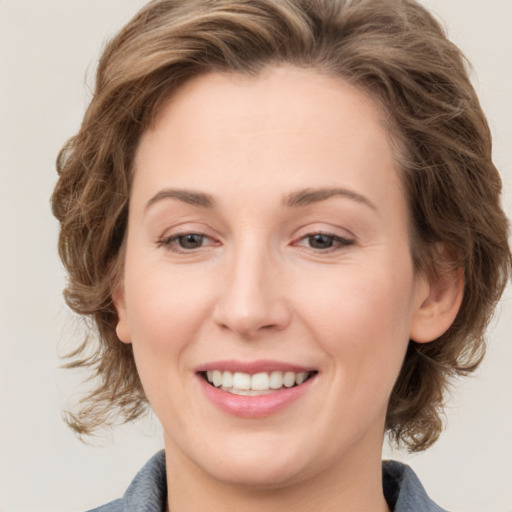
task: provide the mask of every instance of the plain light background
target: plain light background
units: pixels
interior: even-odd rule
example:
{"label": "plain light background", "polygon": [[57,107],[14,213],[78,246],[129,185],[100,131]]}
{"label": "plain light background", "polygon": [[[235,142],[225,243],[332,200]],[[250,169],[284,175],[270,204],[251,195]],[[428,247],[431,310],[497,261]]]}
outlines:
{"label": "plain light background", "polygon": [[[61,410],[79,394],[82,375],[59,369],[59,355],[81,339],[79,325],[66,308],[60,294],[66,280],[56,253],[57,225],[50,212],[49,198],[56,179],[54,160],[63,142],[77,130],[90,95],[90,86],[98,54],[106,38],[113,35],[142,5],[144,0],[52,0],[38,1],[0,0],[0,471],[0,512],[71,512],[84,510],[120,496],[144,461],[162,446],[160,430],[155,421],[147,420],[98,439],[93,447],[80,443],[61,420]],[[431,496],[448,510],[471,512],[512,512],[512,294],[509,286],[497,320],[493,322],[487,359],[476,377],[457,383],[447,411],[447,430],[436,446],[426,453],[412,457],[385,449],[385,456],[407,461],[416,470]],[[510,218],[512,214],[512,0],[427,0],[423,2],[444,20],[451,38],[460,46],[474,65],[473,79],[495,136],[495,160],[504,178],[504,203]]]}

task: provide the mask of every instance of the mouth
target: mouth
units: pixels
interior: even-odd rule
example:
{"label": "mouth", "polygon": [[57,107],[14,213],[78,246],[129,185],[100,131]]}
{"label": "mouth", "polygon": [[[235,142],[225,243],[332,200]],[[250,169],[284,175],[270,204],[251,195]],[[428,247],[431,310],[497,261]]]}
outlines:
{"label": "mouth", "polygon": [[196,368],[196,374],[205,397],[222,412],[234,416],[247,419],[265,418],[280,413],[296,402],[303,403],[300,399],[305,396],[310,396],[319,372],[315,368],[294,365],[284,362],[268,360],[244,361],[231,360],[211,362]]}
{"label": "mouth", "polygon": [[223,391],[234,395],[247,396],[258,396],[271,394],[283,390],[297,387],[303,384],[315,376],[319,372],[315,371],[303,371],[299,372],[289,371],[283,371],[261,372],[252,374],[248,373],[217,370],[199,371],[198,374],[211,386]]}

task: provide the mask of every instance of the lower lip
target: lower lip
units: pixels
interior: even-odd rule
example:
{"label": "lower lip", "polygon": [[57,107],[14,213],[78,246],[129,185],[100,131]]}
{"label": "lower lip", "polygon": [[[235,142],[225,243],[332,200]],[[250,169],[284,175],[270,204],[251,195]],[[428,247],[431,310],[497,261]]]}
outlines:
{"label": "lower lip", "polygon": [[269,416],[282,410],[303,396],[311,387],[312,382],[316,376],[310,378],[300,385],[275,391],[264,395],[250,396],[238,395],[223,391],[207,383],[202,376],[198,375],[202,389],[209,400],[216,406],[223,411],[236,416],[246,418],[261,418]]}

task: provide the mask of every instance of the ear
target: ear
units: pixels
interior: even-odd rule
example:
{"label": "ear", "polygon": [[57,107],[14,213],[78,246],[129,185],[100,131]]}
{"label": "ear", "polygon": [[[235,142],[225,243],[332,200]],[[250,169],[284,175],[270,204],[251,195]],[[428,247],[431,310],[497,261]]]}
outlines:
{"label": "ear", "polygon": [[430,280],[426,277],[419,277],[417,306],[411,324],[410,339],[419,343],[427,343],[436,339],[446,332],[455,320],[462,302],[464,290],[464,282],[463,271],[460,267],[456,269],[439,269],[438,274]]}
{"label": "ear", "polygon": [[124,293],[124,287],[122,283],[117,283],[113,291],[112,296],[118,319],[116,327],[116,333],[120,341],[124,343],[131,343],[131,333],[129,327],[128,318]]}

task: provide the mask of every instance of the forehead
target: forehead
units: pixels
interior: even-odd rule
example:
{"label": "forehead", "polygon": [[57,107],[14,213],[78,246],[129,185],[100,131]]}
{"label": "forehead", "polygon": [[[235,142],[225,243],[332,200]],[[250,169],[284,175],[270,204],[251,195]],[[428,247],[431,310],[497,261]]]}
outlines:
{"label": "forehead", "polygon": [[[218,128],[230,129],[230,123],[236,122],[241,127],[246,127],[253,130],[301,128],[321,124],[324,131],[332,127],[333,131],[340,126],[333,125],[333,116],[325,115],[327,111],[341,106],[347,118],[340,120],[355,125],[358,117],[371,118],[380,129],[387,133],[387,118],[378,102],[363,90],[338,77],[331,76],[317,69],[296,67],[288,64],[267,66],[256,76],[233,72],[213,72],[200,75],[190,79],[173,92],[158,113],[155,121],[148,132],[155,131],[164,116],[168,122],[171,117],[177,121],[185,116],[191,122],[182,125],[183,130],[194,122],[196,128],[200,125],[206,128],[209,120]],[[350,115],[357,112],[359,116],[348,119]]]}
{"label": "forehead", "polygon": [[135,189],[148,188],[148,194],[160,185],[200,189],[213,194],[227,191],[218,185],[236,181],[243,188],[256,191],[260,188],[293,188],[348,186],[357,189],[363,187],[368,195],[381,195],[388,187],[401,188],[396,164],[388,131],[382,121],[381,110],[366,94],[342,80],[313,70],[287,66],[272,66],[255,77],[231,73],[211,73],[197,77],[183,85],[162,107],[152,127],[143,134],[135,159]]}

